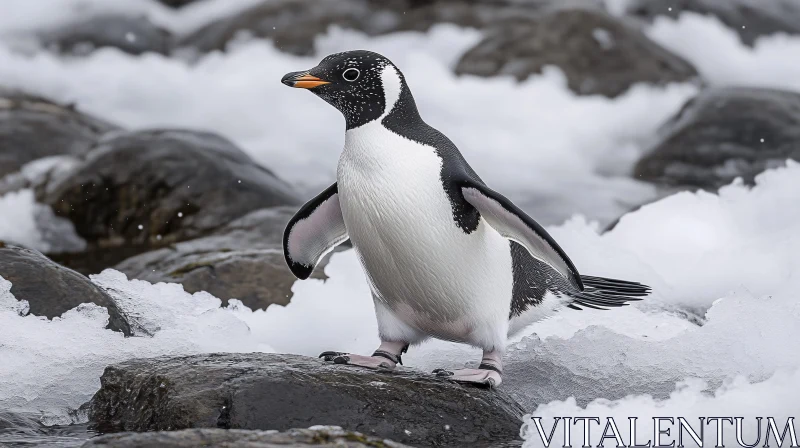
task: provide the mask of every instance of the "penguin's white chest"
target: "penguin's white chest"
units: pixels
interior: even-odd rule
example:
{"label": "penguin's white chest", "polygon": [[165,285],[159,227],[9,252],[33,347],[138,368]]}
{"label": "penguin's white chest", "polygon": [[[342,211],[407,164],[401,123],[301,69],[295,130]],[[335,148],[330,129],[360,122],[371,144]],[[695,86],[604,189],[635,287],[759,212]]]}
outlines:
{"label": "penguin's white chest", "polygon": [[340,204],[348,234],[358,253],[376,296],[406,323],[437,337],[470,343],[483,328],[504,332],[508,317],[513,286],[512,265],[508,241],[482,221],[476,230],[468,234],[458,227],[453,218],[451,204],[440,180],[442,161],[433,148],[402,137],[386,129],[378,121],[347,131],[345,147],[339,162],[337,178]]}

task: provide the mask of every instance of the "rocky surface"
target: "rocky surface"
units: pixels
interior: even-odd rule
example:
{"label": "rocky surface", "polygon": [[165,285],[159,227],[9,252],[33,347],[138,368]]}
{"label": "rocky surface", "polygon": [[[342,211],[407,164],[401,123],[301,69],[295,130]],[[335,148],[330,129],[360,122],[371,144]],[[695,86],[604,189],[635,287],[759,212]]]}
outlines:
{"label": "rocky surface", "polygon": [[662,84],[693,80],[699,75],[691,64],[652,41],[639,30],[600,10],[588,8],[555,8],[533,20],[496,27],[476,46],[463,55],[456,68],[456,73],[483,76],[512,75],[521,81],[551,65],[560,68],[566,76],[570,89],[580,94],[599,94],[614,98],[636,83]]}
{"label": "rocky surface", "polygon": [[758,37],[777,33],[800,34],[800,3],[795,0],[633,0],[627,9],[628,14],[651,20],[658,16],[667,16],[675,18],[683,12],[693,12],[716,17],[725,24],[737,32],[740,38],[745,44],[752,45]]}
{"label": "rocky surface", "polygon": [[[481,28],[507,20],[520,20],[534,16],[551,0],[484,0],[472,1],[450,0],[338,0],[334,2],[323,2],[311,0],[267,0],[239,13],[213,23],[181,39],[180,46],[193,48],[201,52],[224,50],[226,45],[241,33],[253,36],[273,39],[277,48],[297,55],[313,55],[315,37],[326,32],[331,25],[357,30],[373,36],[400,31],[424,31],[438,23],[452,23],[466,27]],[[569,4],[601,4],[595,0],[570,0]]]}
{"label": "rocky surface", "polygon": [[134,17],[109,15],[103,15],[89,18],[80,22],[67,24],[60,28],[42,34],[40,38],[45,46],[64,52],[76,55],[85,55],[97,48],[112,47],[131,54],[137,55],[148,52],[167,54],[171,49],[172,38],[169,32],[157,26],[145,16]]}
{"label": "rocky surface", "polygon": [[[227,225],[208,236],[142,254],[126,260],[114,267],[129,277],[153,282],[180,282],[187,292],[206,291],[223,300],[224,305],[231,298],[236,298],[252,309],[264,309],[271,304],[288,305],[291,295],[291,288],[296,279],[286,265],[282,249],[282,236],[286,224],[295,212],[295,207],[277,207],[253,212]],[[315,270],[312,278],[323,278],[322,265]]]}
{"label": "rocky surface", "polygon": [[635,166],[634,174],[637,178],[672,186],[684,186],[714,189],[729,183],[737,177],[742,177],[746,183],[752,183],[757,174],[771,167],[782,166],[787,158],[800,159],[800,94],[784,91],[755,88],[716,88],[707,90],[687,102],[680,111],[661,127],[658,140],[650,151]]}
{"label": "rocky surface", "polygon": [[29,162],[46,157],[59,155],[78,156],[86,153],[104,133],[114,130],[116,126],[79,112],[71,105],[60,104],[42,97],[15,90],[0,88],[0,177],[17,171]]}
{"label": "rocky surface", "polygon": [[366,436],[357,432],[345,431],[339,428],[330,427],[326,428],[296,429],[282,432],[272,431],[237,430],[211,429],[207,428],[143,433],[126,433],[105,435],[91,440],[84,444],[82,448],[99,447],[130,448],[144,448],[148,447],[159,448],[192,448],[202,446],[208,446],[230,448],[284,448],[288,446],[297,448],[312,447],[361,448],[411,448],[405,445],[380,438]]}
{"label": "rocky surface", "polygon": [[402,368],[393,372],[381,372],[327,363],[317,359],[293,355],[252,353],[248,354],[217,354],[132,360],[108,367],[101,378],[101,387],[88,405],[91,427],[102,432],[175,430],[191,428],[268,429],[284,430],[315,425],[336,425],[371,436],[389,439],[414,446],[477,447],[518,439],[523,409],[501,390],[488,390],[465,387],[433,376]]}
{"label": "rocky surface", "polygon": [[127,335],[131,334],[129,325],[111,298],[101,289],[92,283],[83,275],[53,262],[39,252],[13,245],[0,242],[0,275],[12,284],[11,292],[17,300],[26,300],[29,304],[29,314],[54,318],[83,303],[92,303],[107,308],[109,315],[109,323],[107,328],[122,332]]}
{"label": "rocky surface", "polygon": [[45,189],[36,196],[39,201],[51,206],[57,215],[67,218],[74,224],[77,234],[88,243],[87,251],[75,254],[51,254],[54,259],[85,273],[94,273],[134,255],[175,243],[203,236],[254,210],[268,207],[301,203],[289,185],[261,166],[226,139],[211,133],[175,130],[153,130],[111,134],[97,144],[78,167],[50,181]]}

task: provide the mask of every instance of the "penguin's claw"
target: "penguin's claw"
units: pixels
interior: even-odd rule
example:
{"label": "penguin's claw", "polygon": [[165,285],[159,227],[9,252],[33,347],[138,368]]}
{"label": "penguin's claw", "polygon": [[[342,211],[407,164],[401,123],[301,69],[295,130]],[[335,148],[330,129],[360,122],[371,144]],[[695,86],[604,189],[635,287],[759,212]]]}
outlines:
{"label": "penguin's claw", "polygon": [[340,352],[327,351],[319,355],[319,357],[324,359],[324,361],[336,364],[357,366],[372,369],[394,369],[396,365],[389,360],[383,357],[358,355]]}
{"label": "penguin's claw", "polygon": [[318,356],[318,358],[322,358],[324,361],[328,362],[332,361],[337,357],[346,355],[346,353],[341,352],[329,351],[325,351]]}
{"label": "penguin's claw", "polygon": [[493,370],[481,369],[460,369],[456,370],[436,369],[432,372],[438,377],[444,378],[450,381],[466,384],[474,385],[479,387],[492,388],[499,386],[502,382],[502,378],[501,374]]}

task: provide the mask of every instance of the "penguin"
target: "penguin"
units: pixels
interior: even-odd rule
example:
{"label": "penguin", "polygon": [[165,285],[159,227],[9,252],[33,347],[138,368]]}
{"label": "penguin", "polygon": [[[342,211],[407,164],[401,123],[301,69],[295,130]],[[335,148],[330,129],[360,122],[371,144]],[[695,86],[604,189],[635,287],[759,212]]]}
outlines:
{"label": "penguin", "polygon": [[477,369],[435,369],[434,374],[458,382],[493,388],[502,384],[502,360],[508,337],[563,308],[578,310],[615,308],[648,295],[651,288],[639,283],[579,274],[572,261],[545,229],[508,199],[485,184],[451,140],[422,120],[404,75],[388,58],[370,51],[358,50],[329,55],[311,70],[287,73],[281,83],[310,91],[340,111],[346,122],[345,143],[338,164],[336,182],[301,207],[287,225],[283,239],[284,258],[297,279],[307,279],[322,257],[349,239],[359,259],[372,293],[381,344],[371,356],[332,351],[320,354],[324,361],[376,369],[391,369],[402,363],[401,354],[430,337],[481,347],[483,356]]}

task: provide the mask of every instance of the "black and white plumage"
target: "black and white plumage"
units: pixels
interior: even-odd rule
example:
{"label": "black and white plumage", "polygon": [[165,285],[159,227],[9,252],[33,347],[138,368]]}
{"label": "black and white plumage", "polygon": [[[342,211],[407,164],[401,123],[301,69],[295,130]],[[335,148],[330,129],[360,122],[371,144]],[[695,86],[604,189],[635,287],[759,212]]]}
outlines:
{"label": "black and white plumage", "polygon": [[471,344],[485,349],[482,368],[456,372],[456,379],[499,384],[502,354],[509,335],[563,307],[608,309],[648,295],[649,288],[637,283],[580,275],[569,257],[540,225],[501,194],[487,187],[448,138],[422,120],[403,75],[387,58],[369,51],[353,51],[327,56],[315,69],[285,75],[284,84],[308,89],[341,111],[346,121],[345,146],[339,161],[336,183],[306,204],[288,224],[284,239],[285,257],[297,278],[307,278],[323,255],[349,238],[357,252],[373,292],[381,339],[380,357],[337,354],[327,357],[343,362],[373,367],[385,364],[385,352],[399,356],[407,346],[431,337]]}

